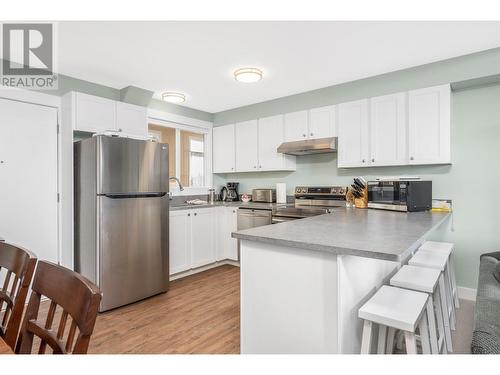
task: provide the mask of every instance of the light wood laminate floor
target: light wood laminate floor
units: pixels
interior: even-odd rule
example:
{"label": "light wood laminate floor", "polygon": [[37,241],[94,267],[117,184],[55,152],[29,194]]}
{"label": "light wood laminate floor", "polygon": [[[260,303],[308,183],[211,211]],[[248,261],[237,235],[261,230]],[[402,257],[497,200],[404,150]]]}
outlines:
{"label": "light wood laminate floor", "polygon": [[[90,342],[89,353],[113,354],[130,353],[153,354],[158,353],[185,354],[238,354],[240,350],[240,273],[238,267],[225,265],[190,276],[172,282],[169,292],[120,308],[98,315],[93,337]],[[463,301],[461,307],[457,312],[457,320],[458,330],[452,334],[456,353],[469,353],[473,314],[473,302]],[[42,303],[40,316],[45,317],[49,303]]]}

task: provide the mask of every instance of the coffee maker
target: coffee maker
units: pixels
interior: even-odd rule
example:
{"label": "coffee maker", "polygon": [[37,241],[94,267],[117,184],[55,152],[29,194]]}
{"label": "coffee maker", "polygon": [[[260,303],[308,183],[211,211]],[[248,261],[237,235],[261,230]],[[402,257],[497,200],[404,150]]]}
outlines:
{"label": "coffee maker", "polygon": [[228,182],[227,185],[227,195],[226,200],[229,201],[239,201],[239,196],[238,189],[239,183],[237,182]]}

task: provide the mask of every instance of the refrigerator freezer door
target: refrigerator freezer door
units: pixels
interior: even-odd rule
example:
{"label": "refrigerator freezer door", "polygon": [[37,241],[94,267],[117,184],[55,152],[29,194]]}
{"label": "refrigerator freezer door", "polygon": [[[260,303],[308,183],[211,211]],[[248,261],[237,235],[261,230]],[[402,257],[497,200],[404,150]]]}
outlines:
{"label": "refrigerator freezer door", "polygon": [[134,194],[161,192],[168,192],[168,145],[155,142],[125,138],[100,136],[98,142],[98,162],[100,165],[98,172],[97,194]]}
{"label": "refrigerator freezer door", "polygon": [[98,259],[99,263],[99,285],[103,293],[103,297],[100,311],[104,311],[136,301],[159,293],[167,291],[169,282],[168,235],[169,228],[168,219],[168,208],[169,200],[168,196],[161,197],[115,198],[104,196],[98,196],[98,203],[100,207],[99,252]]}

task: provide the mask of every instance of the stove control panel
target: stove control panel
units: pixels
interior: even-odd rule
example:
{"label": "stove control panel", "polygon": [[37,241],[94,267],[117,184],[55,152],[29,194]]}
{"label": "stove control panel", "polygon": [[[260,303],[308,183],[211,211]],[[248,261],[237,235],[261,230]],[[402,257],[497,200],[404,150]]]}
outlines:
{"label": "stove control panel", "polygon": [[305,195],[313,197],[316,196],[320,197],[327,196],[345,196],[347,193],[347,187],[339,186],[317,187],[313,187],[297,186],[295,189],[295,196]]}

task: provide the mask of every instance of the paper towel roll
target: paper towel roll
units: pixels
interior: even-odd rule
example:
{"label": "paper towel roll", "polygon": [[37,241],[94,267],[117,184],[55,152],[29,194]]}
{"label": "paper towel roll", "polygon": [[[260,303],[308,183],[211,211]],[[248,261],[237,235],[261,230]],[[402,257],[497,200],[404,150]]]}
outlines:
{"label": "paper towel roll", "polygon": [[286,184],[287,183],[277,183],[276,186],[276,202],[279,203],[287,203]]}

